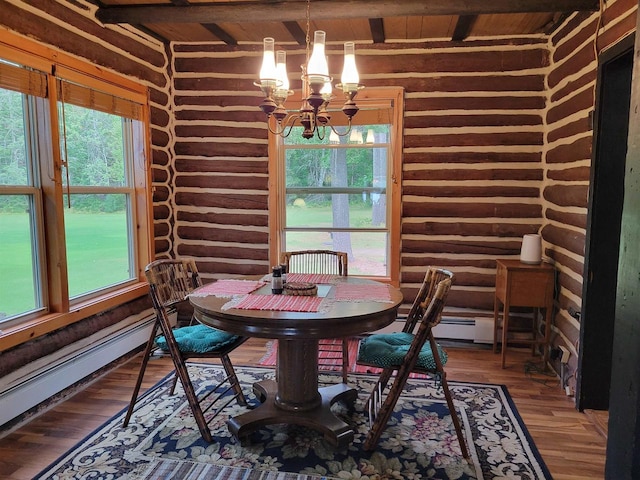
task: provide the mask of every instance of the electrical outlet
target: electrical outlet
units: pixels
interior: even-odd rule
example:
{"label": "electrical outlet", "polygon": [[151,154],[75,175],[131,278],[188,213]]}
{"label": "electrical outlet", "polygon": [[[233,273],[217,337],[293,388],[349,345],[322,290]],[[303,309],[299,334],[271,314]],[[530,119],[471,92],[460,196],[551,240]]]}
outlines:
{"label": "electrical outlet", "polygon": [[562,364],[567,364],[570,357],[570,351],[565,347],[561,346],[557,347],[559,348],[561,352],[560,361]]}

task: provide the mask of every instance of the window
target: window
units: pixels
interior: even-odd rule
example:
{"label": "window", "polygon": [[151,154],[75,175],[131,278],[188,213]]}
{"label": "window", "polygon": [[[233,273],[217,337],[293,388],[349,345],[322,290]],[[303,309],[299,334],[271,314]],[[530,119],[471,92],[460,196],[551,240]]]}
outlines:
{"label": "window", "polygon": [[[398,285],[399,267],[399,252],[400,196],[399,187],[401,139],[402,89],[369,89],[366,96],[358,97],[359,112],[354,118],[354,124],[349,134],[344,136],[326,133],[323,139],[314,138],[307,140],[301,137],[302,127],[295,127],[286,138],[273,135],[271,146],[276,148],[272,155],[271,174],[277,187],[277,194],[273,196],[272,220],[274,244],[272,254],[273,264],[281,251],[320,249],[344,251],[349,254],[349,274],[386,280]],[[332,117],[340,122],[342,114],[337,111]],[[336,127],[340,133],[347,131],[346,125]]]}
{"label": "window", "polygon": [[46,81],[40,72],[19,72],[17,68],[4,64],[0,64],[1,79],[6,79],[9,73],[17,74],[22,73],[39,81],[41,89],[32,89],[26,94],[0,87],[0,124],[3,132],[0,136],[0,215],[0,243],[3,247],[3,259],[0,263],[0,322],[4,319],[40,308],[43,304],[40,273],[38,267],[39,250],[38,245],[38,228],[42,210],[39,206],[39,171],[33,167],[37,159],[33,132],[29,131],[28,125],[35,102],[44,96]]}
{"label": "window", "polygon": [[[134,230],[132,205],[133,187],[133,173],[131,168],[134,164],[133,145],[136,141],[134,126],[136,120],[117,114],[117,108],[112,108],[109,95],[58,79],[58,113],[61,144],[60,148],[63,160],[63,189],[65,238],[68,278],[69,296],[73,299],[135,278],[135,236],[128,234]],[[131,116],[135,118],[140,116],[132,104]],[[99,101],[100,94],[105,97],[103,102]]]}
{"label": "window", "polygon": [[22,52],[0,42],[0,204],[0,242],[3,246],[3,260],[0,267],[0,345],[6,347],[106,309],[145,293],[142,270],[151,257],[148,194],[148,174],[144,155],[147,145],[147,104],[145,88],[57,53],[56,61],[25,52],[25,41],[21,39]]}

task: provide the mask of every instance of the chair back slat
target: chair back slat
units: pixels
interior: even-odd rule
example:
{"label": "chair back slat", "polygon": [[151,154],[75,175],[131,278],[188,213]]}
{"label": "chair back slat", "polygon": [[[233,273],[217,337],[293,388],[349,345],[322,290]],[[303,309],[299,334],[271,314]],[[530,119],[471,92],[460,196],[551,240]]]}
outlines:
{"label": "chair back slat", "polygon": [[327,274],[344,276],[348,276],[348,253],[329,250],[305,250],[303,251],[297,251],[283,252],[281,256],[281,262],[287,266],[287,271],[293,273],[308,273]]}
{"label": "chair back slat", "polygon": [[433,337],[432,329],[440,323],[443,309],[452,284],[452,279],[447,277],[439,281],[435,288],[435,292],[422,318],[406,358],[409,358],[414,350],[416,359],[419,352],[428,340]]}
{"label": "chair back slat", "polygon": [[[413,333],[419,322],[421,322],[440,282],[445,279],[453,280],[453,273],[445,269],[434,267],[429,267],[426,272],[421,286],[409,312],[403,330],[404,332]],[[439,322],[441,317],[436,320]]]}
{"label": "chair back slat", "polygon": [[163,307],[168,308],[185,300],[186,296],[196,288],[202,285],[195,262],[194,260],[187,259],[183,260],[158,260],[151,263],[145,268],[145,274],[149,283],[152,298],[156,307]]}

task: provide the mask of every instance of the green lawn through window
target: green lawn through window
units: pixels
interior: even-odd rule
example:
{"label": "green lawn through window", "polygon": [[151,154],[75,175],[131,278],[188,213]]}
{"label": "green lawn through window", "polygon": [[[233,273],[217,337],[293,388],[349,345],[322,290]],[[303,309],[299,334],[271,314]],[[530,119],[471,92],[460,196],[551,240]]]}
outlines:
{"label": "green lawn through window", "polygon": [[[127,237],[125,212],[119,213],[65,214],[67,235],[74,240],[73,249],[74,253],[68,260],[73,277],[70,281],[77,291],[70,291],[71,296],[97,288],[116,283],[131,278],[128,270]],[[31,310],[35,307],[30,239],[29,233],[28,214],[0,214],[0,240],[3,252],[3,259],[0,263],[0,319]]]}

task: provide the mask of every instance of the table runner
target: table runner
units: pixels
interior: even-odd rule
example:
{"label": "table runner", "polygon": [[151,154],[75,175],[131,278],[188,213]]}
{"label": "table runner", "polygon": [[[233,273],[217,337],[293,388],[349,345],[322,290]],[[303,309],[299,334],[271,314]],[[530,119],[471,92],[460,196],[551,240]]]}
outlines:
{"label": "table runner", "polygon": [[249,294],[241,299],[230,302],[222,308],[225,310],[231,308],[253,310],[270,310],[281,311],[304,312],[318,312],[322,298],[315,296],[268,295],[263,295]]}
{"label": "table runner", "polygon": [[232,297],[238,295],[244,295],[254,291],[264,285],[267,282],[250,280],[230,279],[221,279],[215,282],[207,284],[195,290],[188,296],[199,297],[203,297],[211,295],[219,297]]}
{"label": "table runner", "polygon": [[287,273],[287,282],[305,283],[322,284],[329,284],[334,283],[342,277],[336,275],[326,274],[293,273]]}
{"label": "table runner", "polygon": [[337,284],[335,287],[335,301],[339,301],[362,302],[366,301],[387,302],[391,302],[391,297],[388,285],[382,284]]}

